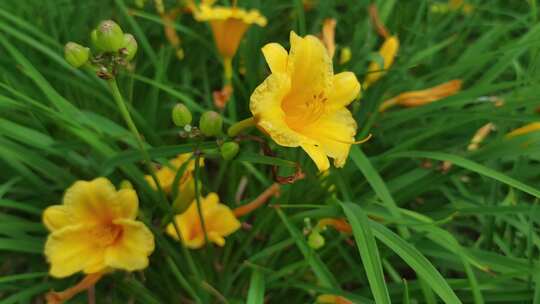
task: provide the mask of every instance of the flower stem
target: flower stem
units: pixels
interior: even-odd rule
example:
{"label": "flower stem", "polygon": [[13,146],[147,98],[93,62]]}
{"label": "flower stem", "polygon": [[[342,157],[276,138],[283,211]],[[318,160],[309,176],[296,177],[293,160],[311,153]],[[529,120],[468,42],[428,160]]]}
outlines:
{"label": "flower stem", "polygon": [[277,196],[279,193],[280,187],[278,183],[274,183],[256,198],[249,203],[236,208],[232,211],[237,218],[248,214],[262,206],[265,203],[273,196]]}
{"label": "flower stem", "polygon": [[107,81],[112,94],[119,110],[126,124],[131,132],[135,137],[137,143],[145,161],[145,165],[158,189],[164,202],[168,203],[168,201],[156,176],[155,177],[154,169],[152,165],[150,156],[144,147],[144,143],[142,137],[139,132],[131,116],[124,100],[121,94],[119,89],[115,77]]}
{"label": "flower stem", "polygon": [[97,273],[89,274],[82,280],[74,286],[71,287],[61,292],[55,292],[53,291],[46,294],[46,299],[48,303],[60,304],[65,302],[72,298],[79,293],[92,287],[100,280],[104,273],[105,272],[99,272]]}
{"label": "flower stem", "polygon": [[227,134],[229,137],[233,137],[237,135],[244,130],[248,128],[252,127],[256,125],[256,122],[254,117],[249,117],[249,118],[239,121],[234,124],[227,130]]}

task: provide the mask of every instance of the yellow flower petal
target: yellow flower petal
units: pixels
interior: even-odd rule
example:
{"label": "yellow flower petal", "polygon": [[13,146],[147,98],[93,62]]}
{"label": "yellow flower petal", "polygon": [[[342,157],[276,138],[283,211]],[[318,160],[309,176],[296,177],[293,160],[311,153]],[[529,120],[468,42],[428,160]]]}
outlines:
{"label": "yellow flower petal", "polygon": [[106,178],[98,178],[91,181],[78,181],[71,186],[65,193],[63,203],[65,207],[69,208],[73,217],[73,221],[78,222],[82,222],[95,223],[105,218],[113,218],[116,216],[118,205],[115,201],[116,193],[114,185]]}
{"label": "yellow flower petal", "polygon": [[119,212],[118,216],[122,218],[131,219],[136,219],[138,212],[138,207],[139,201],[136,192],[132,189],[122,189],[117,192],[115,201],[119,202]]}
{"label": "yellow flower petal", "polygon": [[45,245],[45,254],[50,264],[50,274],[55,277],[65,277],[83,270],[87,273],[91,273],[98,272],[105,269],[104,258],[104,248],[97,245],[94,238],[95,234],[94,232],[95,226],[84,224],[69,226],[51,233]]}
{"label": "yellow flower petal", "polygon": [[49,206],[44,212],[43,215],[43,222],[49,231],[54,231],[60,229],[73,223],[72,218],[69,211],[65,206],[59,205]]}
{"label": "yellow flower petal", "polygon": [[325,154],[334,159],[334,165],[337,167],[343,167],[348,156],[351,144],[354,142],[354,137],[356,133],[357,124],[352,115],[346,108],[343,108],[334,112],[321,117],[317,125],[306,129],[305,132],[308,136],[318,142],[320,148]]}
{"label": "yellow flower petal", "polygon": [[304,138],[288,126],[285,121],[285,114],[281,106],[281,102],[290,89],[290,80],[287,75],[279,74],[271,74],[264,82],[257,87],[251,96],[250,101],[250,109],[256,120],[258,127],[271,136],[274,141],[283,146],[294,147],[298,147]]}
{"label": "yellow flower petal", "polygon": [[291,48],[288,60],[288,65],[287,69],[290,74],[291,84],[291,88],[289,93],[282,102],[282,106],[289,115],[301,115],[306,111],[304,104],[298,101],[300,100],[310,99],[314,96],[318,96],[325,93],[332,85],[333,68],[331,59],[323,44],[316,37],[309,35],[304,38],[300,37],[291,31],[290,38]]}
{"label": "yellow flower petal", "polygon": [[365,88],[370,86],[384,76],[385,73],[392,65],[399,49],[399,39],[395,36],[391,36],[385,40],[379,51],[379,55],[383,58],[383,67],[377,62],[374,61],[370,63],[367,72],[368,73],[365,79],[364,84]]}
{"label": "yellow flower petal", "polygon": [[262,49],[262,51],[266,61],[268,64],[272,73],[285,73],[287,68],[288,53],[280,44],[274,43],[267,43]]}
{"label": "yellow flower petal", "polygon": [[150,231],[143,223],[127,219],[120,219],[113,222],[122,228],[122,238],[112,246],[108,247],[105,254],[105,264],[109,267],[131,271],[143,269],[148,266],[148,256],[154,251],[154,237]]}
{"label": "yellow flower petal", "polygon": [[324,152],[323,149],[317,146],[308,144],[303,144],[301,147],[309,156],[315,163],[319,171],[325,171],[329,169],[330,164],[327,156]]}
{"label": "yellow flower petal", "polygon": [[348,105],[358,97],[360,93],[360,84],[357,79],[354,73],[350,72],[343,72],[333,76],[333,83],[332,92],[328,96],[328,103],[329,107],[326,111],[332,111],[344,107]]}

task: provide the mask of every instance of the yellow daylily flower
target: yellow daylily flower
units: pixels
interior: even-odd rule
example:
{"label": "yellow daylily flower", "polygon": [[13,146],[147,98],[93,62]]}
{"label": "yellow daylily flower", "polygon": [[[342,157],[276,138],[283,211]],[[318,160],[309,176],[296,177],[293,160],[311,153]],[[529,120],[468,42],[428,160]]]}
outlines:
{"label": "yellow daylily flower", "polygon": [[[197,249],[205,245],[205,238],[204,231],[206,230],[208,240],[220,246],[225,244],[225,237],[233,233],[240,228],[241,224],[235,216],[229,207],[219,202],[219,196],[215,193],[211,193],[200,200],[200,206],[205,229],[201,223],[201,216],[198,211],[197,203],[193,201],[188,209],[183,213],[176,216],[174,220],[180,231],[182,240],[188,248]],[[171,223],[167,226],[166,230],[169,235],[178,240],[179,238],[173,223]]]}
{"label": "yellow daylily flower", "polygon": [[250,99],[250,108],[258,127],[269,135],[277,144],[288,147],[302,147],[314,161],[320,171],[328,170],[329,166],[328,156],[333,158],[336,167],[343,167],[350,151],[350,145],[354,143],[357,125],[350,111],[346,107],[360,94],[360,85],[355,75],[351,72],[344,72],[334,75],[331,58],[322,43],[314,36],[309,35],[303,38],[291,31],[290,38],[291,49],[289,53],[278,43],[270,43],[263,47],[262,51],[271,71],[271,75],[255,89]]}
{"label": "yellow daylily flower", "polygon": [[55,205],[47,208],[43,214],[43,222],[50,232],[45,245],[45,255],[50,265],[50,274],[54,277],[62,278],[81,271],[88,274],[103,272],[108,269],[119,269],[129,271],[141,270],[148,266],[148,256],[154,251],[154,237],[148,228],[141,222],[135,220],[138,212],[138,200],[136,192],[131,189],[122,189],[117,191],[107,178],[98,178],[91,181],[78,181],[67,190],[64,196],[62,205]]}
{"label": "yellow daylily flower", "polygon": [[[182,176],[180,177],[178,183],[180,190],[184,187],[193,182],[193,176],[192,174],[195,169],[195,161],[192,157],[192,153],[183,153],[185,154],[180,154],[174,159],[170,160],[168,164],[164,166],[160,169],[155,172],[155,174],[163,191],[169,195],[172,191],[172,187],[174,183],[175,178],[178,171],[182,166],[185,162],[190,161],[184,171]],[[153,189],[158,190],[152,176],[146,174],[145,179]],[[201,157],[200,162],[200,166],[204,166],[204,161]]]}
{"label": "yellow daylily flower", "polygon": [[523,135],[540,130],[540,122],[533,122],[513,130],[505,135],[508,138],[510,138]]}
{"label": "yellow daylily flower", "polygon": [[370,86],[384,76],[386,72],[392,65],[399,49],[399,41],[397,36],[390,36],[386,38],[378,53],[382,57],[383,61],[383,67],[378,62],[374,61],[371,62],[367,70],[367,74],[363,84],[365,88]]}
{"label": "yellow daylily flower", "polygon": [[207,21],[210,23],[218,51],[222,55],[224,59],[230,61],[234,56],[242,38],[250,25],[255,24],[264,27],[267,23],[267,19],[256,10],[247,11],[236,7],[223,7],[207,5],[203,3],[194,12],[195,19],[199,21]]}

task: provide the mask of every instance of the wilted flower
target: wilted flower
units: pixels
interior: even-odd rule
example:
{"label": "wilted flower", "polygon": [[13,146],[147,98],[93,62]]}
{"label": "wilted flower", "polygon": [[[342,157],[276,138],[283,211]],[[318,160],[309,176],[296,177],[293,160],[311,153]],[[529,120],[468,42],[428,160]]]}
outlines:
{"label": "wilted flower", "polygon": [[289,53],[280,45],[276,43],[270,43],[263,47],[263,53],[272,73],[263,83],[258,86],[251,96],[250,109],[259,128],[271,136],[277,144],[289,147],[302,147],[314,161],[322,172],[330,167],[328,157],[332,157],[336,167],[343,167],[349,154],[350,146],[354,143],[357,125],[350,112],[346,107],[350,103],[359,95],[360,85],[355,75],[350,72],[344,72],[334,75],[331,58],[322,43],[316,37],[309,35],[303,38],[291,32],[290,36],[291,48]]}
{"label": "wilted flower", "polygon": [[422,90],[405,92],[383,102],[379,108],[379,111],[382,112],[396,105],[400,105],[406,107],[413,107],[425,105],[453,95],[459,92],[462,86],[462,80],[452,80],[428,89]]}
{"label": "wilted flower", "polygon": [[534,122],[525,125],[516,129],[515,129],[508,133],[506,135],[507,138],[510,138],[527,134],[533,132],[539,131],[540,129],[540,122]]}

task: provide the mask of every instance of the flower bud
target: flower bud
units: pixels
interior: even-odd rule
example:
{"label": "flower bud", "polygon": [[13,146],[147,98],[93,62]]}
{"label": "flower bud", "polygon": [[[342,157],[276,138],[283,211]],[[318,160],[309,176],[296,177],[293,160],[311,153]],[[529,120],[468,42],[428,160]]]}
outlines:
{"label": "flower bud", "polygon": [[222,127],[223,121],[221,115],[216,112],[212,111],[206,111],[201,117],[199,123],[199,128],[202,133],[207,136],[219,136],[222,132]]}
{"label": "flower bud", "polygon": [[118,24],[111,20],[101,21],[96,31],[95,38],[95,44],[97,48],[105,52],[116,52],[124,46],[124,35],[122,30]]}
{"label": "flower bud", "polygon": [[90,51],[89,48],[85,47],[73,42],[68,42],[65,46],[64,51],[64,55],[67,62],[73,67],[78,68],[87,63],[90,55]]}
{"label": "flower bud", "polygon": [[138,44],[136,40],[133,35],[129,34],[124,34],[124,44],[123,46],[125,54],[127,60],[130,61],[133,59],[137,52],[138,48]]}
{"label": "flower bud", "polygon": [[308,239],[308,244],[311,248],[316,249],[318,249],[324,246],[325,244],[325,240],[323,236],[318,232],[320,231],[313,231],[309,234]]}
{"label": "flower bud", "polygon": [[183,127],[190,124],[192,121],[192,115],[190,111],[184,104],[179,103],[174,106],[174,107],[172,111],[172,119],[174,124],[179,127]]}
{"label": "flower bud", "polygon": [[238,153],[239,149],[239,145],[235,142],[225,142],[220,148],[221,156],[226,160],[230,160],[234,158]]}

